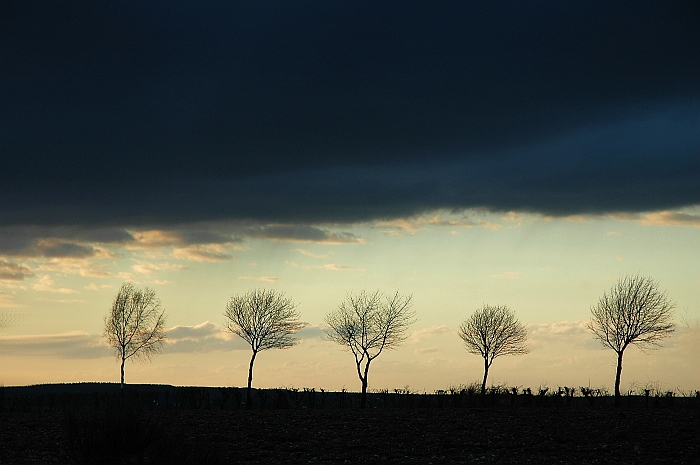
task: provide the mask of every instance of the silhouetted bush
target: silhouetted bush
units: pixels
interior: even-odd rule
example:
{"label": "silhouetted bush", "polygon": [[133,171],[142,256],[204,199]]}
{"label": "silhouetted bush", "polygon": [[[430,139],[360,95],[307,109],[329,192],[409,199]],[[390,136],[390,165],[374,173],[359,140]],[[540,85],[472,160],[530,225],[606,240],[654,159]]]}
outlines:
{"label": "silhouetted bush", "polygon": [[307,397],[308,407],[312,409],[315,408],[316,400],[316,392],[315,388],[308,388],[304,387],[304,392]]}
{"label": "silhouetted bush", "polygon": [[397,396],[397,402],[399,407],[406,408],[413,408],[414,406],[416,393],[412,392],[409,386],[407,384],[403,389],[399,388],[393,390]]}
{"label": "silhouetted bush", "polygon": [[320,408],[325,408],[326,402],[326,400],[329,394],[329,392],[322,388],[320,388]]}
{"label": "silhouetted bush", "polygon": [[288,409],[291,407],[287,395],[287,389],[276,389],[272,404],[273,409]]}
{"label": "silhouetted bush", "polygon": [[175,403],[176,409],[185,410],[208,408],[210,398],[208,389],[194,388],[178,388],[175,392]]}
{"label": "silhouetted bush", "polygon": [[232,396],[235,388],[229,387],[218,387],[219,395],[219,409],[224,410],[228,401]]}
{"label": "silhouetted bush", "polygon": [[344,408],[348,408],[352,407],[352,400],[347,390],[344,387],[342,390],[336,393],[337,407],[342,409]]}
{"label": "silhouetted bush", "polygon": [[301,408],[303,405],[304,392],[300,392],[298,388],[293,387],[285,389],[286,393],[291,400],[292,406],[297,409]]}
{"label": "silhouetted bush", "polygon": [[[240,409],[245,403],[244,388],[223,387],[215,388],[202,387],[142,386],[125,389],[123,403],[118,389],[111,386],[91,386],[71,385],[37,386],[0,388],[0,408],[5,412],[27,413],[32,412],[58,412],[71,413],[114,410],[122,407],[130,410],[145,411],[218,409],[223,410]],[[605,388],[579,387],[558,387],[554,389],[543,387],[534,390],[524,387],[491,386],[481,396],[479,383],[455,385],[429,393],[412,391],[407,385],[403,388],[375,390],[368,394],[368,407],[381,409],[402,408],[411,409],[434,408],[514,408],[527,407],[556,408],[604,408],[612,406],[613,398]],[[254,409],[347,409],[359,406],[361,393],[346,390],[330,391],[320,388],[278,388],[274,389],[254,389]],[[640,387],[626,393],[622,398],[624,408],[700,408],[700,391],[687,391]]]}

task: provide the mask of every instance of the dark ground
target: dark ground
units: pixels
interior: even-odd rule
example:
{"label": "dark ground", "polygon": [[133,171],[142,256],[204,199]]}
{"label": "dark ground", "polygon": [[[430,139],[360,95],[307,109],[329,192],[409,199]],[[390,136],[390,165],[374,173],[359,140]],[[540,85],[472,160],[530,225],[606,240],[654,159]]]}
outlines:
{"label": "dark ground", "polygon": [[[335,409],[229,410],[191,410],[143,412],[141,419],[156,426],[157,433],[145,463],[160,463],[153,456],[171,454],[162,463],[427,463],[538,463],[625,464],[650,463],[688,464],[700,463],[700,410],[693,408],[637,408],[631,409],[595,408],[547,408],[529,407],[449,408]],[[69,430],[67,421],[77,419],[61,412],[0,412],[0,464],[73,463],[69,456],[76,457],[75,449],[68,446]],[[94,463],[109,463],[103,458]]]}

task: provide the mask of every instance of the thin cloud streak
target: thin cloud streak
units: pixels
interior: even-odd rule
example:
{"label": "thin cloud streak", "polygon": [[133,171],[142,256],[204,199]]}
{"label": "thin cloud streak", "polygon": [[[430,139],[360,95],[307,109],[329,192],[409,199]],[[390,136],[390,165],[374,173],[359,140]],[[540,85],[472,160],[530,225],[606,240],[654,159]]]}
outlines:
{"label": "thin cloud streak", "polygon": [[66,333],[42,335],[6,336],[0,337],[0,355],[9,356],[55,357],[73,359],[87,359],[105,357],[115,354],[110,352],[110,348],[103,342],[100,336],[88,334],[80,331]]}
{"label": "thin cloud streak", "polygon": [[[163,353],[204,353],[223,350],[250,350],[250,345],[237,336],[225,330],[219,325],[210,321],[206,321],[200,324],[192,326],[176,326],[166,330],[166,345]],[[316,325],[308,325],[294,335],[298,340],[317,339],[323,336],[323,327]]]}
{"label": "thin cloud streak", "polygon": [[166,330],[166,340],[163,353],[167,354],[176,353],[205,353],[222,350],[241,350],[250,349],[250,346],[243,340],[229,332],[225,331],[218,324],[208,321],[206,321],[198,325],[190,326],[176,326]]}
{"label": "thin cloud streak", "polygon": [[681,212],[662,211],[658,212],[645,214],[640,217],[638,221],[645,226],[685,226],[700,227],[700,215]]}
{"label": "thin cloud streak", "polygon": [[333,252],[331,252],[324,254],[315,254],[311,252],[304,249],[295,249],[295,250],[304,255],[309,256],[313,258],[326,259],[331,257],[332,253]]}
{"label": "thin cloud streak", "polygon": [[38,277],[38,281],[33,284],[32,287],[35,291],[66,294],[75,294],[80,292],[74,289],[66,288],[58,288],[55,283],[52,277],[48,275],[42,275]]}
{"label": "thin cloud streak", "polygon": [[409,338],[410,342],[416,344],[426,340],[437,338],[453,332],[456,336],[456,330],[454,330],[445,325],[440,325],[438,326],[434,326],[414,331]]}
{"label": "thin cloud streak", "polygon": [[198,262],[208,262],[229,261],[234,259],[228,252],[227,244],[204,244],[202,245],[194,245],[184,248],[177,248],[172,252],[171,256],[175,259]]}
{"label": "thin cloud streak", "polygon": [[11,262],[7,260],[0,258],[0,281],[21,281],[28,277],[31,277],[34,273],[29,267],[23,264]]}
{"label": "thin cloud streak", "polygon": [[511,271],[508,271],[500,273],[491,276],[494,278],[501,279],[519,279],[521,276],[521,272]]}
{"label": "thin cloud streak", "polygon": [[277,282],[279,278],[278,277],[264,276],[239,276],[238,279],[244,280],[248,280],[265,282],[272,283]]}
{"label": "thin cloud streak", "polygon": [[[14,294],[2,291],[0,291],[0,307],[14,307],[18,306],[14,299]],[[0,323],[3,323],[2,316],[4,315],[0,315]]]}
{"label": "thin cloud streak", "polygon": [[186,266],[179,264],[164,262],[155,263],[147,262],[141,262],[132,266],[132,269],[137,273],[144,275],[149,275],[161,271],[181,271],[187,268]]}
{"label": "thin cloud streak", "polygon": [[346,265],[333,264],[313,265],[300,265],[295,262],[287,261],[285,263],[291,266],[303,269],[304,270],[311,270],[318,269],[332,271],[356,271],[363,272],[367,269]]}
{"label": "thin cloud streak", "polygon": [[402,235],[402,232],[406,232],[412,235],[431,226],[436,226],[465,228],[482,227],[489,229],[496,230],[500,229],[502,225],[488,221],[482,220],[473,220],[464,214],[461,216],[440,211],[435,214],[431,214],[406,218],[399,218],[391,220],[379,221],[376,223],[376,227],[394,229],[399,231],[387,231],[386,233],[390,235]]}
{"label": "thin cloud streak", "polygon": [[290,225],[272,225],[250,226],[244,230],[244,234],[249,237],[267,239],[276,241],[305,243],[334,244],[349,244],[364,243],[364,240],[348,232],[334,232],[318,228],[313,226],[288,224]]}
{"label": "thin cloud streak", "polygon": [[[72,359],[82,359],[114,356],[113,352],[100,335],[92,334],[81,331],[76,331],[58,334],[6,336],[0,336],[0,356],[32,356],[45,357],[49,356]],[[166,338],[162,353],[165,355],[183,353],[200,354],[218,351],[241,350],[250,350],[250,346],[239,337],[225,330],[218,324],[207,320],[197,325],[187,326],[178,325],[165,330]],[[324,333],[322,325],[309,325],[297,333],[297,338],[302,340],[323,338]]]}

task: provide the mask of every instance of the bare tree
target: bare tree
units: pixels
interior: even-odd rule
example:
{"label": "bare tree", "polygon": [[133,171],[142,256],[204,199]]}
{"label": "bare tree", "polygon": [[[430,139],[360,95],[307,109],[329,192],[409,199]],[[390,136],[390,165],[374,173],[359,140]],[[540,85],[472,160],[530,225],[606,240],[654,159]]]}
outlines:
{"label": "bare tree", "polygon": [[146,287],[142,290],[134,287],[133,283],[127,282],[122,285],[115,298],[108,315],[105,319],[105,326],[103,334],[109,345],[115,349],[117,357],[121,362],[121,382],[120,386],[123,392],[124,382],[124,368],[126,360],[133,358],[149,359],[154,355],[160,352],[166,337],[164,332],[165,316],[159,300],[152,289]]}
{"label": "bare tree", "polygon": [[329,339],[348,348],[354,355],[358,376],[362,384],[361,408],[365,408],[367,403],[368,372],[372,361],[380,355],[384,349],[392,349],[405,341],[408,327],[415,322],[415,313],[411,310],[412,300],[412,295],[401,296],[398,291],[391,297],[385,295],[379,291],[369,294],[363,291],[355,295],[350,292],[336,310],[326,315],[325,320],[329,327],[326,333]]}
{"label": "bare tree", "polygon": [[612,349],[617,353],[617,366],[615,384],[615,405],[620,406],[620,384],[624,351],[630,345],[634,345],[643,350],[658,347],[661,340],[674,332],[673,316],[674,302],[668,298],[665,292],[661,292],[657,282],[650,277],[635,275],[627,275],[620,278],[616,284],[600,298],[596,306],[591,308],[592,315],[588,327],[603,345]]}
{"label": "bare tree", "polygon": [[295,332],[303,328],[304,324],[298,321],[300,315],[296,310],[296,306],[291,299],[286,297],[284,293],[273,290],[255,289],[243,295],[233,296],[228,301],[224,315],[226,317],[225,328],[243,339],[251,346],[252,354],[249,366],[246,405],[249,409],[251,405],[251,390],[254,362],[258,352],[270,349],[284,349],[294,346],[298,341],[292,336]]}
{"label": "bare tree", "polygon": [[468,352],[474,354],[481,355],[484,360],[484,373],[481,388],[481,395],[485,393],[488,371],[494,360],[499,356],[527,354],[529,350],[526,345],[527,337],[527,330],[517,319],[514,312],[506,306],[491,306],[485,305],[477,310],[466,320],[460,326],[458,333],[465,345]]}

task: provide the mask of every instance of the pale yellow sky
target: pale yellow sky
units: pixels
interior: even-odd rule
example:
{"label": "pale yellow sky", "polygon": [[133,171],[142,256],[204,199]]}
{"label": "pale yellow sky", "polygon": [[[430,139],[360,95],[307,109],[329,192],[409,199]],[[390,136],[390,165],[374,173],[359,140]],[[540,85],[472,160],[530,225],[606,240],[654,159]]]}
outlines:
{"label": "pale yellow sky", "polygon": [[[502,214],[469,211],[457,214],[441,211],[414,218],[363,224],[309,226],[308,231],[271,229],[275,234],[245,236],[238,224],[208,224],[161,230],[130,231],[135,239],[129,243],[85,241],[81,245],[99,250],[88,257],[56,258],[20,255],[0,257],[0,309],[10,320],[0,333],[0,384],[17,385],[58,382],[118,381],[118,365],[101,338],[103,319],[120,284],[126,280],[154,288],[167,312],[171,338],[163,353],[147,363],[127,363],[126,383],[161,383],[179,385],[244,385],[250,352],[243,343],[222,330],[224,306],[229,296],[258,286],[279,289],[297,302],[307,328],[300,333],[300,345],[287,350],[272,350],[260,354],[255,363],[254,387],[283,386],[360,389],[351,354],[323,338],[323,316],[340,303],[348,291],[380,289],[412,294],[418,319],[406,344],[377,358],[369,372],[370,389],[409,387],[427,392],[481,379],[482,359],[465,351],[456,331],[461,321],[482,304],[508,304],[528,328],[531,354],[496,359],[489,376],[490,383],[518,386],[613,386],[615,365],[614,353],[597,343],[585,327],[591,306],[623,273],[651,275],[677,304],[678,331],[657,350],[645,354],[632,346],[625,354],[622,390],[652,385],[663,389],[700,390],[700,371],[695,356],[700,348],[700,269],[700,215],[695,208],[678,212],[655,212],[631,216],[551,218],[516,213]],[[243,240],[212,243],[196,239],[209,231],[226,232]]]}

